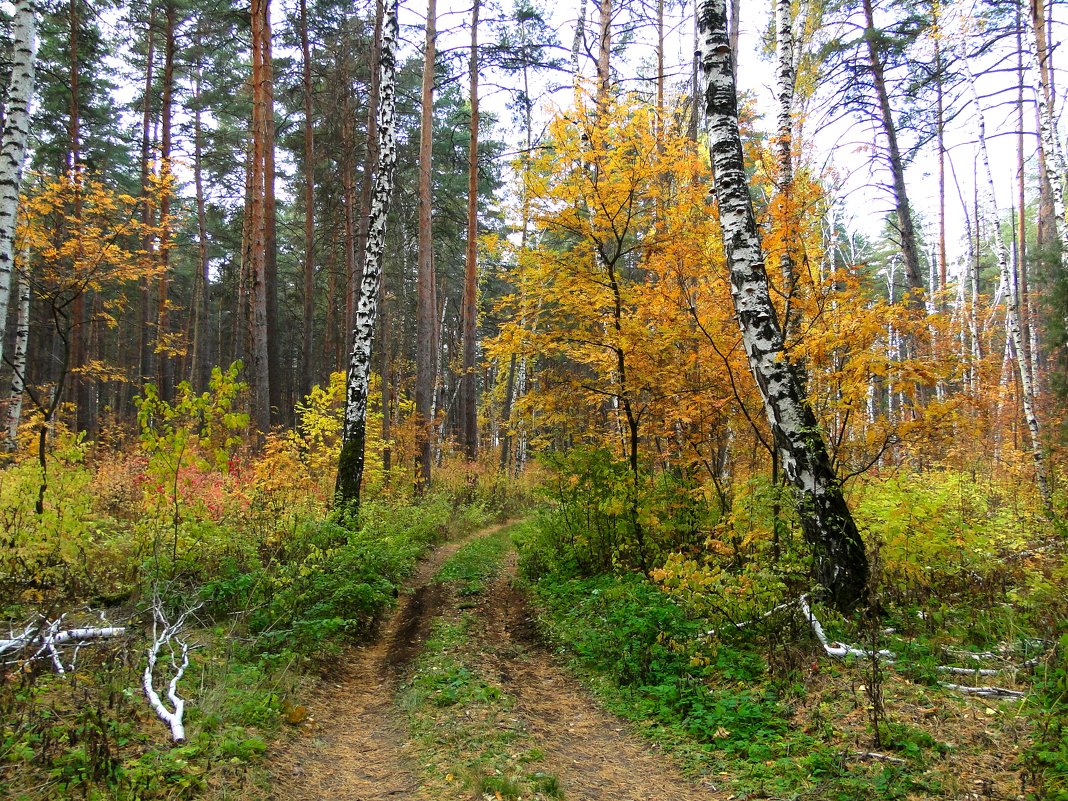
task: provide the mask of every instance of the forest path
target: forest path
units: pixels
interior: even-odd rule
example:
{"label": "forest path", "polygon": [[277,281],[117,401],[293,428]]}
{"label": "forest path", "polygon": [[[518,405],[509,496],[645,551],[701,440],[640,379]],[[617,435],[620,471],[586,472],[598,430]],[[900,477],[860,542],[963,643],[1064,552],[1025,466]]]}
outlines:
{"label": "forest path", "polygon": [[539,635],[525,594],[514,583],[517,557],[512,552],[503,571],[487,591],[478,608],[481,630],[478,635],[487,670],[496,676],[504,690],[516,698],[512,713],[519,716],[538,748],[544,752],[544,768],[558,778],[563,797],[569,801],[711,801],[719,797],[717,789],[708,783],[698,784],[684,777],[669,757],[658,752],[654,744],[631,732],[631,725],[602,709],[579,683],[562,668]]}
{"label": "forest path", "polygon": [[386,620],[378,637],[372,643],[345,652],[307,700],[308,722],[302,726],[300,739],[293,739],[273,761],[270,798],[282,801],[389,801],[396,799],[428,800],[406,753],[406,731],[394,704],[397,685],[405,669],[420,650],[445,596],[444,587],[431,581],[443,563],[468,541],[498,531],[503,525],[480,530],[470,536],[442,544],[420,564],[400,602]]}
{"label": "forest path", "polygon": [[480,798],[456,784],[424,783],[421,762],[395,701],[401,683],[422,648],[436,619],[466,616],[477,620],[464,650],[478,670],[516,700],[509,714],[543,755],[541,765],[558,779],[561,798],[571,801],[693,801],[717,798],[715,788],[690,782],[652,745],[630,731],[628,724],[601,709],[575,679],[565,672],[538,636],[525,594],[515,586],[515,553],[510,552],[499,573],[473,604],[471,598],[461,605],[447,587],[433,580],[441,565],[467,542],[500,531],[500,525],[439,547],[421,566],[375,643],[348,652],[335,671],[323,679],[307,703],[310,721],[302,727],[302,736],[294,740],[273,760],[271,798],[280,801],[336,800],[341,801],[438,801]]}

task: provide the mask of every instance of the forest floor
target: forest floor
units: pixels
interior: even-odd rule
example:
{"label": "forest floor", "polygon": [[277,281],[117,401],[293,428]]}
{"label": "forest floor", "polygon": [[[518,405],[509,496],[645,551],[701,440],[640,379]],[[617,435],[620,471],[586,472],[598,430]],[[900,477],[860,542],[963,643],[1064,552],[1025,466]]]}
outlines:
{"label": "forest floor", "polygon": [[[715,786],[689,781],[656,746],[631,732],[630,725],[604,711],[565,670],[537,634],[524,593],[514,585],[515,557],[508,544],[506,527],[495,527],[438,548],[422,565],[374,642],[343,654],[300,711],[293,735],[271,763],[271,798],[283,801],[330,799],[349,801],[389,801],[393,799],[554,798],[625,801],[711,799],[722,797]],[[474,567],[476,574],[443,579],[461,546],[498,538],[496,559]]]}

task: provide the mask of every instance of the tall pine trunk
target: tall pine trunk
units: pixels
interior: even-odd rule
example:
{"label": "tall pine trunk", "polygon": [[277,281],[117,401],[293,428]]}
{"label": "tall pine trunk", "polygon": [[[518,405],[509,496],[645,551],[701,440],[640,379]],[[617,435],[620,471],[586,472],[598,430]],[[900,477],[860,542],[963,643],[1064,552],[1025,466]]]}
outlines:
{"label": "tall pine trunk", "polygon": [[171,180],[174,74],[176,51],[176,9],[174,0],[167,0],[164,7],[164,58],[161,121],[161,177],[163,181],[163,191],[160,201],[160,274],[158,284],[156,325],[157,337],[157,382],[161,396],[165,401],[172,398],[174,361],[172,345],[169,341],[170,226]]}
{"label": "tall pine trunk", "polygon": [[307,0],[300,0],[300,35],[302,55],[302,77],[304,124],[304,143],[303,163],[305,217],[304,222],[303,306],[301,394],[306,396],[311,390],[314,380],[314,288],[315,284],[314,207],[315,202],[314,179],[315,158],[310,43],[309,45]]}
{"label": "tall pine trunk", "polygon": [[471,21],[471,36],[469,72],[471,112],[468,181],[467,234],[463,313],[463,371],[461,381],[463,435],[466,458],[476,460],[478,443],[476,377],[477,273],[478,201],[478,146],[479,128],[478,83],[478,44],[477,33],[480,0],[474,0]]}
{"label": "tall pine trunk", "polygon": [[428,0],[421,98],[421,116],[419,150],[418,219],[417,332],[415,410],[418,417],[416,487],[418,491],[423,491],[430,482],[433,444],[433,409],[436,384],[436,351],[437,329],[432,227],[432,172],[433,96],[436,54],[436,0]]}
{"label": "tall pine trunk", "polygon": [[269,89],[263,41],[267,35],[268,0],[252,0],[252,85],[253,97],[251,157],[249,167],[248,197],[249,225],[248,257],[249,352],[249,375],[252,388],[252,421],[261,435],[267,433],[271,426],[271,399],[270,395],[267,261],[266,186],[266,150],[268,146],[267,115],[267,93]]}
{"label": "tall pine trunk", "polygon": [[868,566],[863,544],[834,472],[817,422],[783,348],[783,336],[770,296],[762,248],[749,192],[738,122],[738,107],[728,32],[725,0],[702,0],[697,9],[705,111],[714,178],[714,187],[730,276],[732,297],[750,367],[763,398],[768,419],[775,434],[783,470],[795,488],[796,505],[806,539],[814,551],[816,580],[826,589],[833,604],[842,611],[852,609],[862,600],[867,586]]}

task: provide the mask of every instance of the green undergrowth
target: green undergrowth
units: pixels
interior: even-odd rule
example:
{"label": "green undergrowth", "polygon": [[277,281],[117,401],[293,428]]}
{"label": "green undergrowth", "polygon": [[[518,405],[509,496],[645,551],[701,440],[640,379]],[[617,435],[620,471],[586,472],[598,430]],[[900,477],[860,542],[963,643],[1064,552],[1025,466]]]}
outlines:
{"label": "green undergrowth", "polygon": [[[112,621],[127,620],[129,636],[80,648],[77,669],[57,676],[44,660],[8,673],[0,685],[0,797],[20,801],[77,798],[111,801],[208,798],[254,799],[266,795],[267,771],[264,755],[286,725],[300,725],[306,716],[300,698],[316,671],[349,644],[370,636],[422,553],[448,536],[462,536],[490,523],[494,512],[479,504],[460,505],[441,492],[416,503],[366,502],[358,519],[298,517],[285,533],[232,529],[227,547],[198,556],[192,549],[162,556],[148,567],[163,579],[129,588],[127,606],[112,610]],[[151,627],[148,589],[155,585],[171,620],[199,603],[183,633],[192,647],[190,665],[177,690],[188,702],[185,718],[187,740],[176,747],[144,700],[140,684]],[[165,656],[157,686],[166,689]]]}
{"label": "green undergrowth", "polygon": [[[745,642],[725,643],[705,636],[701,622],[691,618],[660,590],[636,574],[567,579],[544,577],[530,585],[546,635],[566,656],[611,711],[633,722],[639,731],[675,752],[691,770],[754,797],[839,799],[931,797],[941,795],[940,780],[929,768],[941,758],[944,744],[904,724],[891,724],[882,747],[894,761],[868,763],[850,754],[870,749],[855,741],[848,729],[857,719],[866,720],[863,680],[843,677],[849,666],[830,665],[818,668],[827,672],[828,683],[807,689],[800,679],[786,682],[769,677],[765,655]],[[806,696],[809,692],[823,692],[818,701]]]}
{"label": "green undergrowth", "polygon": [[[521,722],[510,714],[516,701],[486,663],[477,636],[477,617],[471,613],[451,610],[437,620],[409,679],[402,687],[398,702],[406,717],[426,783],[442,798],[493,798],[511,801],[561,798],[558,778],[538,768],[545,755],[535,746]],[[499,573],[510,545],[508,528],[468,542],[444,563],[434,580],[456,591],[458,597],[474,598],[484,593],[490,580]]]}

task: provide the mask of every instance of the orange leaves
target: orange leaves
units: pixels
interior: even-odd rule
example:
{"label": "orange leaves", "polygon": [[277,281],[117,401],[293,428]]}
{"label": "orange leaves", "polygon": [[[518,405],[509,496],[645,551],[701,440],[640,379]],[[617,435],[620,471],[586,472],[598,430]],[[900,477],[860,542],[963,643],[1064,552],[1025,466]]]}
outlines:
{"label": "orange leaves", "polygon": [[[144,248],[144,242],[159,239],[168,221],[158,225],[146,225],[141,221],[142,201],[127,194],[121,193],[81,171],[74,171],[60,177],[36,182],[22,200],[18,240],[20,252],[29,251],[34,264],[40,265],[41,280],[37,282],[37,295],[51,297],[61,308],[86,291],[107,292],[102,314],[103,321],[110,326],[124,306],[124,298],[114,290],[127,283],[158,274],[160,265]],[[149,202],[157,206],[163,193],[171,191],[171,181],[156,177],[152,182]]]}

